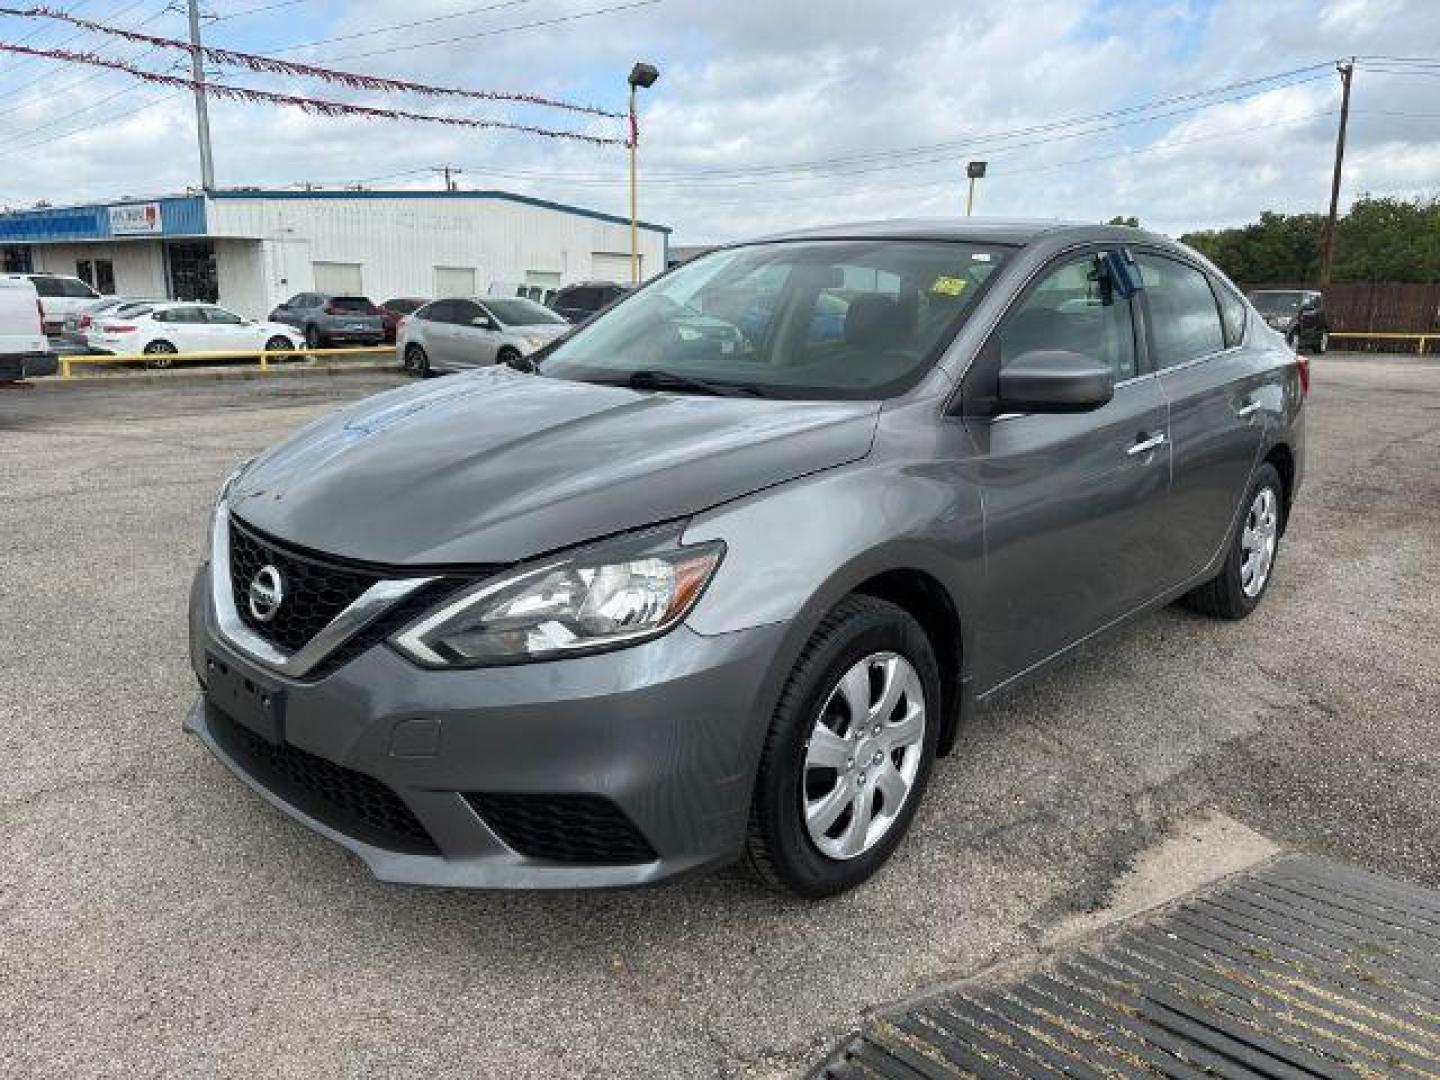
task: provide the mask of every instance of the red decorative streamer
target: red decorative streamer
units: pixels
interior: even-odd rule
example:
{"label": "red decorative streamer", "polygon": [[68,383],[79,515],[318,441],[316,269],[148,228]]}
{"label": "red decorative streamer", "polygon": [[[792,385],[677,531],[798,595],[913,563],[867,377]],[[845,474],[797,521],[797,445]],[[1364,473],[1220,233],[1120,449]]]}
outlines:
{"label": "red decorative streamer", "polygon": [[403,110],[381,108],[242,87],[208,81],[201,84],[192,79],[145,70],[120,61],[90,53],[59,48],[45,49],[0,42],[0,52],[4,52],[101,67],[125,73],[150,83],[192,90],[201,85],[207,94],[218,98],[249,102],[264,102],[295,107],[311,114],[332,117],[357,116],[394,120],[410,120],[459,127],[511,131],[557,139],[577,141],[599,146],[624,146],[628,143],[623,139],[496,120],[435,115]]}
{"label": "red decorative streamer", "polygon": [[[346,72],[234,50],[202,46],[200,51],[209,60],[219,65],[246,69],[254,72],[312,78],[361,90],[411,93],[424,96],[453,96],[477,100],[511,102],[548,107],[615,119],[623,118],[624,114],[594,107],[526,93],[444,87],[358,73]],[[188,42],[114,27],[74,16],[61,10],[40,6],[25,8],[0,7],[0,15],[67,22],[79,28],[161,48],[191,53],[193,49]]]}

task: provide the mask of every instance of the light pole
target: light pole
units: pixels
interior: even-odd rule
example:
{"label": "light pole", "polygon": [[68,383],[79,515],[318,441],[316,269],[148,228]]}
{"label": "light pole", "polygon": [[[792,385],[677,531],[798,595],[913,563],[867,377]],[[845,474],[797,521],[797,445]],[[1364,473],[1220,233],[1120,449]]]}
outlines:
{"label": "light pole", "polygon": [[638,285],[640,280],[640,260],[638,240],[638,198],[637,175],[638,125],[636,106],[636,93],[639,88],[650,88],[658,79],[660,73],[654,65],[638,61],[633,67],[628,77],[629,93],[629,136],[628,140],[629,160],[630,221],[631,241],[631,285]]}
{"label": "light pole", "polygon": [[965,209],[965,216],[971,216],[972,211],[976,180],[985,176],[986,172],[987,162],[983,161],[970,161],[966,168],[966,175],[968,179],[968,186]]}

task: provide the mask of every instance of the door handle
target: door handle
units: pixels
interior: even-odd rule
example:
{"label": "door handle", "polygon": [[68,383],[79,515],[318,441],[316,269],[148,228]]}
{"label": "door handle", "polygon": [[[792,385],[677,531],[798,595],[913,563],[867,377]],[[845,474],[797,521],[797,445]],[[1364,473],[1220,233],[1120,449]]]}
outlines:
{"label": "door handle", "polygon": [[1136,456],[1147,453],[1163,445],[1167,440],[1165,433],[1161,432],[1145,437],[1141,437],[1126,450],[1127,455]]}
{"label": "door handle", "polygon": [[1243,419],[1248,417],[1259,411],[1262,407],[1261,403],[1252,400],[1235,411],[1236,418]]}

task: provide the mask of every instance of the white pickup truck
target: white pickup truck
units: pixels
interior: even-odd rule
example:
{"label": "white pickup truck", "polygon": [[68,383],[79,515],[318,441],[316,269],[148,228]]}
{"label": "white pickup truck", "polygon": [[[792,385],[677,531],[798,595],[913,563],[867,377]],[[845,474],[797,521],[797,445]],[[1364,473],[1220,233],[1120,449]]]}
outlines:
{"label": "white pickup truck", "polygon": [[43,329],[42,314],[36,290],[30,279],[26,275],[0,274],[0,383],[14,381],[29,376],[54,374],[57,362]]}

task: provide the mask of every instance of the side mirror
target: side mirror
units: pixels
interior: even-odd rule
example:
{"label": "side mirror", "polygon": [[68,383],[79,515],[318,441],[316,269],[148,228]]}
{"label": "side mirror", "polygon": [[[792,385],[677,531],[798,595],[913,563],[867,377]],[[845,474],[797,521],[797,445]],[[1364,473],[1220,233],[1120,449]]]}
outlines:
{"label": "side mirror", "polygon": [[1109,365],[1084,354],[1058,350],[1035,350],[1018,356],[1003,367],[998,376],[998,397],[1001,410],[1034,413],[1073,413],[1091,411],[1108,403],[1114,395],[1114,374]]}
{"label": "side mirror", "polygon": [[470,322],[473,327],[484,329],[494,329],[495,325],[493,321],[490,317],[483,315],[474,317]]}

